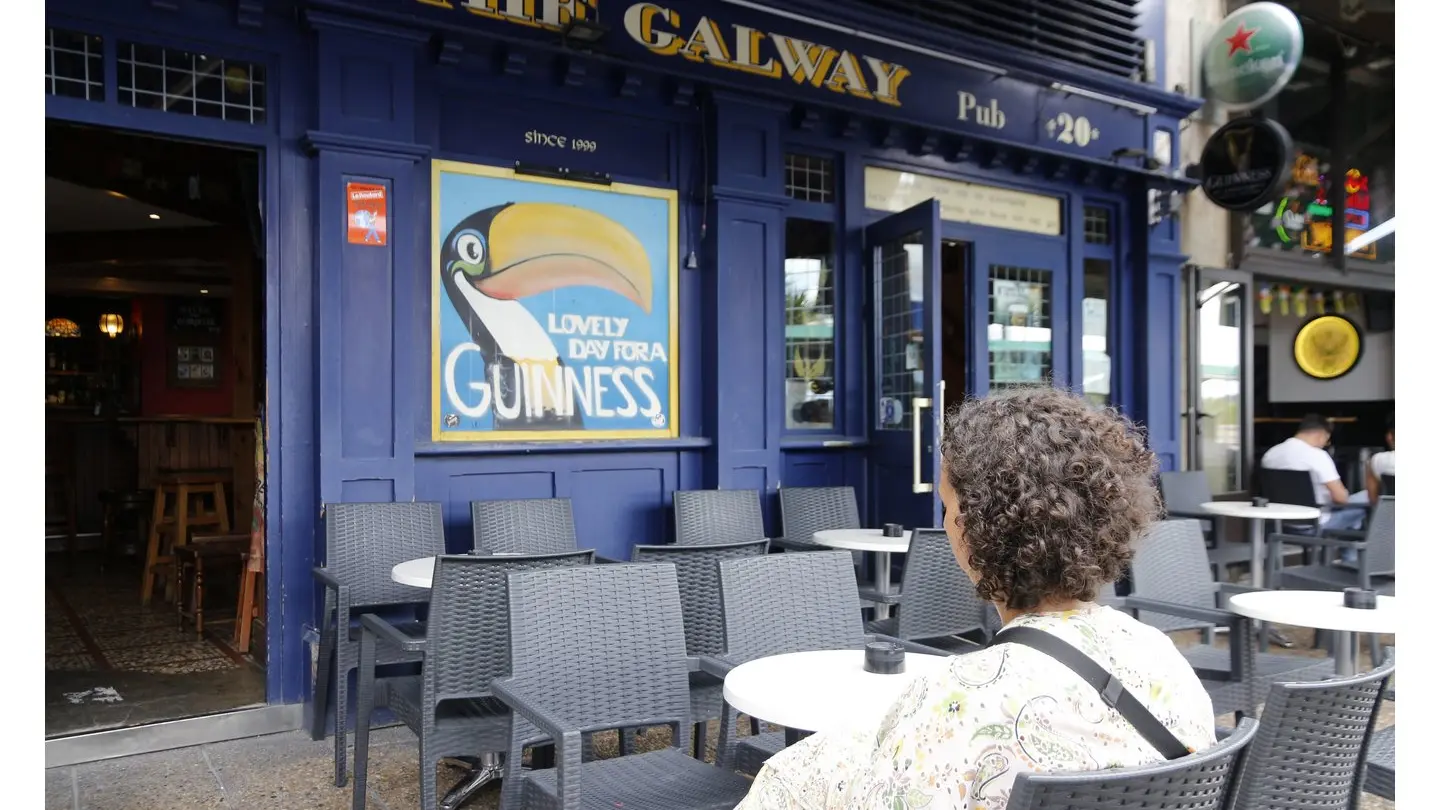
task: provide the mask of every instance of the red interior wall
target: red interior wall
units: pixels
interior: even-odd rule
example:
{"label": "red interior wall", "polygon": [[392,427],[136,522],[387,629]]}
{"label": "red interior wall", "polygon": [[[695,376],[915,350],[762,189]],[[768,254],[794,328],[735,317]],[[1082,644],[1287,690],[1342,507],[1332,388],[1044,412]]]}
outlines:
{"label": "red interior wall", "polygon": [[234,370],[231,353],[229,320],[222,321],[222,331],[217,341],[217,370],[219,385],[213,388],[172,388],[169,384],[167,363],[172,350],[171,339],[166,333],[167,299],[160,296],[143,296],[135,298],[134,309],[143,327],[140,340],[141,374],[141,413],[146,416],[170,415],[227,416],[231,414],[233,402]]}

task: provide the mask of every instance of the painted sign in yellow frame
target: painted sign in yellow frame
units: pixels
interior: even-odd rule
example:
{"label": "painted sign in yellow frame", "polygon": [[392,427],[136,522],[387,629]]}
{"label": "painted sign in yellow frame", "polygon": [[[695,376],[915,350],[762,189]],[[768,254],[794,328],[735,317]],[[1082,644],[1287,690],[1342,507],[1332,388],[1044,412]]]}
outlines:
{"label": "painted sign in yellow frame", "polygon": [[436,442],[506,442],[668,439],[680,436],[678,303],[678,196],[675,190],[622,184],[598,185],[517,174],[512,170],[435,159],[431,176],[431,439]]}
{"label": "painted sign in yellow frame", "polygon": [[1315,379],[1326,380],[1339,378],[1353,369],[1360,358],[1363,346],[1362,334],[1355,324],[1348,319],[1337,315],[1321,315],[1305,323],[1298,331],[1293,343],[1293,353],[1296,364],[1304,374]]}

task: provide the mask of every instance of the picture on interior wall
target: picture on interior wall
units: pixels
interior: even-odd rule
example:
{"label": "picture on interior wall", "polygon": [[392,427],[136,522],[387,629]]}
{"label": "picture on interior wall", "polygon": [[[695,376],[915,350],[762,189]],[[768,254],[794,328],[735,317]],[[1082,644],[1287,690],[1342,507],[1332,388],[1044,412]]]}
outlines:
{"label": "picture on interior wall", "polygon": [[435,160],[432,169],[432,440],[439,442],[516,441],[670,438],[678,436],[677,199],[676,191],[618,184],[605,186],[518,175],[512,170]]}

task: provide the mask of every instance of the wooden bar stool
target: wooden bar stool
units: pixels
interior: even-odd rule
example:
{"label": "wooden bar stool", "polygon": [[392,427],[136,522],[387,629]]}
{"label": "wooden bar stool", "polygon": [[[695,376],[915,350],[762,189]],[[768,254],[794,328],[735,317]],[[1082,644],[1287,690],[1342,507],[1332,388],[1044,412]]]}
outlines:
{"label": "wooden bar stool", "polygon": [[[193,628],[197,639],[203,637],[205,600],[204,594],[207,562],[213,566],[222,564],[231,571],[237,567],[243,572],[251,538],[247,535],[196,535],[188,543],[174,548],[176,579],[176,609],[179,626],[183,631],[187,620],[193,620]],[[185,580],[187,573],[191,575],[188,589]]]}
{"label": "wooden bar stool", "polygon": [[174,549],[189,542],[190,532],[195,529],[212,529],[221,534],[229,534],[231,527],[225,488],[232,476],[230,469],[203,469],[181,470],[161,468],[156,477],[155,494],[143,575],[141,597],[143,605],[149,605],[159,570],[174,563]]}

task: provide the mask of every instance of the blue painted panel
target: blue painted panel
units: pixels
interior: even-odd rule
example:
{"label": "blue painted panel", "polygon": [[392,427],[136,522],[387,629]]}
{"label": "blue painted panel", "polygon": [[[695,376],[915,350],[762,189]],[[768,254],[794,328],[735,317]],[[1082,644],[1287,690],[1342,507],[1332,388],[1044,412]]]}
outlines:
{"label": "blue painted panel", "polygon": [[[394,451],[395,418],[394,409],[394,332],[393,303],[388,293],[394,288],[390,247],[351,244],[347,239],[340,246],[341,277],[326,285],[325,296],[339,298],[338,342],[341,384],[345,390],[339,400],[341,455],[346,458],[377,458],[391,456]],[[371,183],[385,186],[388,199],[393,202],[395,190],[381,178],[347,175],[341,179],[341,188],[350,182]],[[399,206],[390,205],[389,219],[393,222],[396,214],[405,215]]]}
{"label": "blue painted panel", "polygon": [[319,102],[319,128],[325,131],[358,135],[380,140],[411,142],[415,136],[415,40],[423,38],[418,33],[386,32],[389,36],[360,29],[345,18],[312,12],[306,19],[317,29]]}
{"label": "blue painted panel", "polygon": [[339,498],[334,502],[345,503],[380,503],[393,502],[395,498],[395,484],[394,480],[372,479],[341,481]]}
{"label": "blue painted panel", "polygon": [[[778,95],[956,133],[978,135],[1020,145],[1058,147],[1094,158],[1107,158],[1114,149],[1141,146],[1135,125],[1136,112],[1067,95],[1022,79],[927,56],[920,53],[748,9],[700,0],[671,0],[663,6],[636,2],[626,6],[604,46],[608,55],[619,62],[685,76],[701,82]],[[513,39],[552,43],[557,27],[524,13],[469,14],[463,6],[414,1],[398,5],[399,12],[419,16],[451,31],[475,30]],[[1084,117],[1105,136],[1088,142],[1063,144],[1045,123],[1060,110]],[[354,4],[395,11],[397,6],[373,0],[360,0]],[[583,12],[596,13],[590,6],[576,5]]]}
{"label": "blue painted panel", "polygon": [[441,96],[440,148],[447,153],[471,155],[503,165],[512,165],[515,161],[643,179],[662,184],[673,183],[675,126],[648,119],[614,114],[596,109],[581,113],[573,107],[500,96],[490,96],[484,104],[475,104],[473,95],[448,92]]}
{"label": "blue painted panel", "polygon": [[594,468],[575,470],[569,481],[579,545],[596,549],[598,554],[615,559],[628,559],[633,545],[669,538],[667,528],[673,524],[668,506],[674,487],[670,466],[651,468],[612,468],[610,458],[593,457]]}
{"label": "blue painted panel", "polygon": [[845,454],[829,451],[786,451],[784,455],[783,487],[819,487],[842,486],[853,483],[846,476]]}
{"label": "blue painted panel", "polygon": [[638,543],[668,542],[673,521],[669,511],[673,491],[678,488],[680,467],[685,466],[677,453],[551,453],[530,456],[487,454],[420,458],[415,465],[417,500],[435,500],[445,504],[447,543],[452,550],[468,549],[472,532],[468,505],[474,500],[539,497],[570,497],[582,546],[593,547],[606,556],[628,559],[630,547]]}

